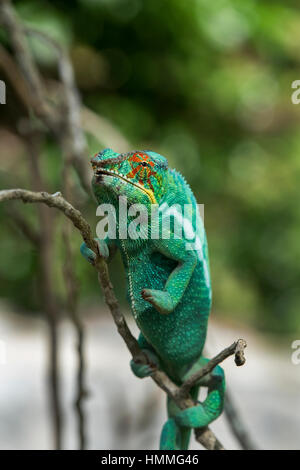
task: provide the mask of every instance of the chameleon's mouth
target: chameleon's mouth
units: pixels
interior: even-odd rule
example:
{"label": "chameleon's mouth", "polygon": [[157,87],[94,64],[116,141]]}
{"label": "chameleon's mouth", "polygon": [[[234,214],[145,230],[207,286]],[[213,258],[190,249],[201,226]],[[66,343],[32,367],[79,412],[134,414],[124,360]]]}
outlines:
{"label": "chameleon's mouth", "polygon": [[111,170],[97,169],[94,174],[95,174],[96,178],[97,176],[106,175],[119,178],[136,187],[147,195],[150,200],[152,204],[157,204],[157,202],[153,193],[151,190],[145,188],[140,184],[136,182],[131,181],[130,179],[123,175],[113,170]]}

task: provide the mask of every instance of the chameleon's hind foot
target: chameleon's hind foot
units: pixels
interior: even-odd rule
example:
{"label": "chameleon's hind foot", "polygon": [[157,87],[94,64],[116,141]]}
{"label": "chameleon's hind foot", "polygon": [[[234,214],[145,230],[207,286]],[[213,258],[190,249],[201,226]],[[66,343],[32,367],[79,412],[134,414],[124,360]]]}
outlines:
{"label": "chameleon's hind foot", "polygon": [[143,352],[147,357],[149,361],[149,364],[143,365],[145,364],[139,364],[135,362],[132,359],[130,362],[130,366],[133,373],[139,378],[143,378],[151,376],[152,373],[158,368],[159,364],[159,362],[157,356],[152,352],[144,349]]}
{"label": "chameleon's hind foot", "polygon": [[[90,264],[94,264],[96,258],[96,254],[85,244],[87,243],[83,243],[80,247],[80,251],[81,253],[84,257]],[[98,238],[95,238],[96,243],[97,242],[99,250],[100,256],[102,256],[104,259],[108,259],[109,255],[109,250],[105,241]]]}
{"label": "chameleon's hind foot", "polygon": [[149,364],[145,365],[137,363],[131,360],[130,365],[132,372],[139,378],[143,378],[148,377],[160,366],[159,359],[155,353],[154,349],[152,347],[145,338],[141,332],[138,339],[138,344],[148,359]]}

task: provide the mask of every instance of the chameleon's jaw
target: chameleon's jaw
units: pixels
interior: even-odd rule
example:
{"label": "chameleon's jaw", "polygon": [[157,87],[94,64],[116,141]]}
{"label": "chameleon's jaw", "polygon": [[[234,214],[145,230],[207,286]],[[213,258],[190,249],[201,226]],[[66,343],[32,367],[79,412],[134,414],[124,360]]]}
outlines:
{"label": "chameleon's jaw", "polygon": [[105,170],[101,168],[102,169],[97,169],[94,174],[97,177],[95,178],[100,177],[103,175],[105,175],[118,178],[123,180],[132,185],[138,188],[138,189],[146,194],[150,200],[152,204],[157,204],[154,194],[150,189],[147,189],[142,185],[140,183],[134,182],[125,176],[113,170]]}

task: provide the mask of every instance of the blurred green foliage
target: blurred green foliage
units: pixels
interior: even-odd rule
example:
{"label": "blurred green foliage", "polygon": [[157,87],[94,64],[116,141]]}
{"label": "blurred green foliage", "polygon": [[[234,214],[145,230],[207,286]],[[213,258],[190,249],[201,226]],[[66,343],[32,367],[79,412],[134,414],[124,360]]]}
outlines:
{"label": "blurred green foliage", "polygon": [[[242,0],[188,0],[107,0],[47,1],[21,0],[15,2],[18,12],[26,23],[41,29],[69,48],[83,102],[91,109],[108,119],[125,134],[134,148],[151,148],[165,155],[171,164],[185,175],[200,202],[205,204],[205,223],[208,236],[214,292],[214,311],[221,317],[232,317],[241,323],[248,322],[259,328],[279,333],[300,330],[300,288],[300,222],[299,195],[300,159],[299,108],[291,103],[291,83],[300,77],[300,11],[295,1]],[[7,209],[0,208],[1,232],[0,295],[31,309],[39,307],[35,296],[37,254],[7,222]],[[2,139],[0,181],[2,187],[30,185],[24,162],[24,150],[16,143],[9,145],[8,137]],[[46,176],[54,192],[60,187],[60,156],[50,140],[43,145],[42,157]],[[84,300],[93,295],[98,299],[98,290],[95,273],[77,255],[77,271]],[[55,77],[55,55],[37,39],[30,42],[36,58],[45,76]],[[91,222],[96,224],[95,207],[92,202],[85,204],[83,210]],[[120,294],[124,292],[124,283],[114,263],[113,278]],[[88,137],[91,155],[101,148],[100,134],[98,140]],[[58,251],[63,255],[63,244],[57,236]],[[57,259],[58,287],[62,263]],[[80,244],[80,238],[74,234],[74,248]],[[16,120],[19,112],[17,107],[13,116]]]}

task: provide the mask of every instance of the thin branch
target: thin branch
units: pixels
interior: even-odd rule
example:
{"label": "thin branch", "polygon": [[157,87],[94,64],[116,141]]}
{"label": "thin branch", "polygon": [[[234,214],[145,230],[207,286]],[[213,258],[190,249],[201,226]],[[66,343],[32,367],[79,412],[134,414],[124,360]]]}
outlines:
{"label": "thin branch", "polygon": [[241,339],[239,339],[236,344],[236,347],[234,352],[235,356],[235,362],[237,366],[241,366],[245,364],[246,361],[244,353],[244,350],[247,346],[247,344],[245,340]]}
{"label": "thin branch", "polygon": [[230,356],[234,354],[235,356],[235,361],[237,366],[241,366],[245,363],[244,350],[247,346],[246,340],[240,339],[239,340],[223,350],[212,359],[203,367],[196,372],[188,379],[184,383],[180,388],[179,394],[183,396],[190,391],[192,387],[196,385],[203,377],[207,375],[220,363]]}
{"label": "thin branch", "polygon": [[63,108],[59,117],[63,116],[60,128],[57,133],[63,149],[66,155],[66,160],[69,160],[74,166],[80,179],[82,186],[88,194],[90,191],[90,177],[85,160],[87,152],[87,147],[86,140],[81,128],[81,103],[77,87],[76,86],[73,68],[67,50],[56,41],[43,32],[33,28],[26,28],[25,26],[24,31],[27,34],[36,36],[47,44],[56,51],[58,59],[58,70],[60,79],[63,86],[63,91],[62,95],[63,101]]}
{"label": "thin branch", "polygon": [[[254,442],[251,435],[248,430],[240,413],[237,407],[235,400],[232,395],[229,384],[227,384],[225,395],[224,406],[223,414],[228,422],[230,428],[233,434],[237,440],[240,446],[244,450],[251,450],[258,449],[257,445]],[[207,345],[205,346],[206,354],[205,352],[206,357],[210,357],[210,353],[207,349]],[[212,341],[212,337],[210,337],[210,341]]]}
{"label": "thin branch", "polygon": [[[50,398],[51,402],[50,415],[53,422],[55,445],[56,450],[62,448],[62,441],[63,417],[60,386],[59,358],[60,354],[59,329],[58,327],[60,315],[60,310],[55,292],[55,287],[53,278],[54,264],[54,243],[53,243],[55,227],[54,220],[56,213],[50,213],[45,206],[39,205],[37,209],[39,222],[39,236],[38,255],[40,275],[38,276],[40,297],[41,304],[45,312],[49,327],[49,347],[48,370],[48,377],[50,388]],[[29,170],[33,188],[37,191],[46,186],[44,179],[41,172],[39,155],[40,139],[39,134],[31,129],[28,129],[26,140]]]}
{"label": "thin branch", "polygon": [[[64,156],[64,189],[68,188],[69,172],[69,162],[73,164],[78,174],[82,185],[86,192],[90,193],[90,179],[85,161],[86,144],[84,135],[81,130],[80,101],[74,78],[73,69],[67,53],[53,40],[39,32],[27,29],[20,23],[9,0],[0,0],[0,13],[2,17],[1,21],[9,34],[16,58],[24,77],[24,81],[28,89],[28,100],[36,113],[48,129],[53,133],[61,148]],[[36,34],[58,52],[59,73],[63,87],[62,99],[63,108],[50,105],[46,98],[44,86],[28,46],[26,34]],[[68,233],[68,226],[63,231],[69,258],[64,265],[67,272],[66,278],[68,303],[70,314],[77,332],[78,368],[78,390],[75,404],[78,416],[80,443],[80,448],[85,448],[85,422],[82,402],[85,395],[84,384],[84,360],[83,353],[84,331],[77,312],[75,285],[76,283],[73,275],[71,250]],[[56,445],[60,448],[60,416],[58,395],[57,352],[52,350],[52,382],[54,412],[56,423]],[[51,277],[47,275],[47,267],[44,262],[46,256],[50,249],[49,242],[53,227],[41,225],[41,230],[47,229],[47,233],[40,237],[40,255],[44,283],[48,284],[50,290]],[[57,343],[55,306],[54,298],[46,304],[46,309],[49,315],[52,346],[56,348]],[[40,208],[40,215],[47,223],[48,217],[44,213],[44,209]]]}
{"label": "thin branch", "polygon": [[63,236],[65,248],[64,273],[67,295],[67,308],[74,327],[75,328],[77,345],[77,379],[74,405],[77,415],[77,420],[79,440],[79,449],[83,451],[86,447],[86,416],[84,410],[84,401],[88,395],[85,382],[85,358],[84,353],[85,337],[85,333],[82,321],[78,312],[78,282],[74,275],[73,256],[70,240],[69,231],[69,226],[64,225]]}
{"label": "thin branch", "polygon": [[[40,293],[41,303],[46,314],[49,326],[49,349],[48,378],[51,392],[51,406],[50,413],[54,423],[54,431],[55,449],[61,449],[61,438],[62,418],[59,389],[58,364],[58,357],[57,346],[58,342],[57,335],[57,304],[53,294],[53,290],[51,286],[51,276],[48,271],[52,271],[50,261],[52,256],[48,248],[48,242],[43,233],[40,234],[33,230],[26,220],[19,212],[14,209],[9,214],[12,221],[22,232],[23,234],[32,244],[38,250],[40,265],[40,274],[39,279],[41,286]],[[46,225],[40,224],[47,231],[48,223]]]}
{"label": "thin branch", "polygon": [[[79,284],[75,274],[74,255],[71,243],[71,223],[63,224],[62,232],[65,248],[63,272],[67,296],[67,309],[74,327],[76,335],[77,347],[77,374],[76,378],[77,380],[76,397],[74,403],[77,420],[78,432],[79,440],[78,438],[79,450],[85,450],[87,441],[86,434],[86,414],[84,408],[84,401],[88,394],[85,381],[85,357],[84,353],[85,339],[85,331],[84,326],[78,311]],[[67,199],[71,199],[72,191],[72,184],[70,171],[71,161],[64,154],[63,181],[63,191]]]}
{"label": "thin branch", "polygon": [[0,20],[10,37],[11,41],[17,60],[25,78],[29,93],[32,106],[36,113],[47,125],[50,129],[55,130],[57,125],[55,117],[52,110],[45,99],[45,91],[37,69],[31,55],[23,29],[16,17],[15,11],[11,4],[10,0],[0,0]]}
{"label": "thin branch", "polygon": [[52,194],[45,192],[35,192],[22,189],[10,189],[6,190],[0,190],[0,202],[12,200],[21,200],[26,203],[44,203],[50,207],[54,207],[62,212],[72,221],[74,225],[80,232],[84,240],[91,249],[97,253],[97,243],[92,237],[91,230],[89,225],[82,216],[80,212],[76,209],[67,201],[63,198],[60,192]]}
{"label": "thin branch", "polygon": [[[9,35],[16,58],[24,77],[28,92],[28,100],[36,114],[42,121],[47,128],[55,135],[63,150],[72,161],[80,179],[82,185],[86,192],[90,194],[90,177],[85,163],[86,147],[84,135],[81,130],[80,103],[79,97],[74,78],[73,69],[67,53],[56,41],[50,38],[42,32],[24,27],[19,21],[10,0],[0,0],[0,21]],[[56,109],[49,102],[46,95],[46,92],[37,67],[30,52],[27,41],[27,34],[33,34],[37,35],[45,41],[58,52],[59,62],[59,71],[61,80],[64,87],[64,103],[65,109]]]}
{"label": "thin branch", "polygon": [[0,44],[0,65],[6,73],[7,77],[13,86],[21,102],[22,102],[26,109],[30,109],[30,101],[28,98],[28,91],[25,82],[21,73],[15,62],[5,48]]}
{"label": "thin branch", "polygon": [[0,202],[19,199],[26,203],[43,203],[59,210],[72,221],[73,225],[79,230],[83,239],[89,248],[95,252],[97,256],[94,265],[98,272],[101,281],[101,285],[104,292],[105,299],[111,311],[119,332],[125,341],[127,346],[136,361],[143,361],[147,360],[145,355],[142,353],[137,341],[132,335],[120,310],[118,302],[115,296],[109,276],[106,262],[100,257],[97,242],[93,239],[91,229],[89,225],[78,210],[73,207],[70,203],[63,198],[60,192],[54,194],[50,194],[46,192],[34,192],[21,189],[0,190]]}

